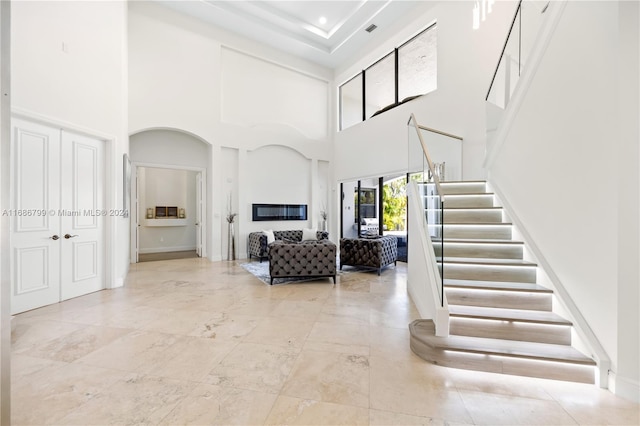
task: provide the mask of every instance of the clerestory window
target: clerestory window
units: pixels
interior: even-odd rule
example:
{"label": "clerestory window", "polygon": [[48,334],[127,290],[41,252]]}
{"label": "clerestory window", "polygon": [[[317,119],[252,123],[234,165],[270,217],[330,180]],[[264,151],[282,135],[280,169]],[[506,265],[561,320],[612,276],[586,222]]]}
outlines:
{"label": "clerestory window", "polygon": [[368,119],[415,97],[434,91],[437,87],[437,27],[434,23],[350,79],[339,87],[339,129],[342,130]]}

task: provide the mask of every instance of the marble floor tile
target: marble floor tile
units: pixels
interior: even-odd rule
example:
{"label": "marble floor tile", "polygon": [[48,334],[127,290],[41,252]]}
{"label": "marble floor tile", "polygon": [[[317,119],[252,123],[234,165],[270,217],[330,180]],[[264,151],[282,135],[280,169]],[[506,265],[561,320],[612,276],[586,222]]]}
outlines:
{"label": "marble floor tile", "polygon": [[259,320],[258,324],[242,341],[249,342],[266,344],[301,349],[302,348],[314,324],[312,321],[291,321],[290,319],[277,317],[267,317]]}
{"label": "marble floor tile", "polygon": [[496,395],[467,391],[459,391],[465,405],[473,420],[474,424],[483,425],[571,425],[578,424],[556,401],[552,401],[501,395]]}
{"label": "marble floor tile", "polygon": [[155,376],[188,381],[201,382],[208,373],[214,368],[237,346],[238,342],[231,340],[216,340],[207,338],[193,337],[183,337],[179,344],[180,350],[172,356],[167,356],[159,358],[154,362],[143,365],[138,371]]}
{"label": "marble floor tile", "polygon": [[338,324],[334,322],[316,322],[308,337],[308,342],[313,342],[331,344],[344,347],[357,346],[361,346],[368,347],[370,343],[370,329],[368,325],[350,324]]}
{"label": "marble floor tile", "polygon": [[269,316],[290,318],[295,319],[309,321],[316,321],[324,305],[325,300],[293,300],[283,299],[278,305],[270,314]]}
{"label": "marble floor tile", "polygon": [[68,362],[72,362],[98,349],[127,334],[130,330],[118,328],[87,326],[70,333],[45,342],[43,344],[33,346],[28,352],[29,356]]}
{"label": "marble floor tile", "polygon": [[259,425],[263,424],[277,397],[275,394],[206,384],[200,384],[175,407],[159,424],[164,425]]}
{"label": "marble floor tile", "polygon": [[640,405],[616,396],[606,389],[601,389],[595,386],[586,386],[576,383],[540,380],[540,384],[552,398],[556,401],[580,424],[636,425],[640,425]]}
{"label": "marble floor tile", "polygon": [[65,320],[76,323],[100,326],[114,327],[130,329],[140,329],[164,316],[166,310],[143,305],[133,306],[124,306],[119,303],[109,303],[104,306],[86,308],[82,310],[75,312],[72,316],[68,316]]}
{"label": "marble floor tile", "polygon": [[299,350],[277,346],[253,343],[240,343],[215,367],[211,371],[208,375],[203,378],[204,382],[225,387],[232,387],[262,392],[279,393],[294,364]]}
{"label": "marble floor tile", "polygon": [[102,425],[145,424],[158,424],[175,408],[177,404],[187,396],[198,384],[153,376],[130,373],[122,379],[119,380],[59,420],[59,424],[74,425],[85,425],[89,424]]}
{"label": "marble floor tile", "polygon": [[412,352],[409,344],[410,338],[409,328],[394,328],[370,326],[370,354],[373,356],[379,356],[388,358],[394,360],[399,360],[403,359],[410,360],[417,360],[416,355]]}
{"label": "marble floor tile", "polygon": [[210,319],[198,325],[186,334],[192,336],[220,340],[233,340],[238,341],[242,339],[247,335],[253,331],[260,321],[260,317],[255,317],[243,315],[230,314],[222,312],[213,314]]}
{"label": "marble floor tile", "polygon": [[370,321],[370,308],[368,304],[357,304],[335,303],[327,303],[324,306],[317,320],[323,323],[346,324],[353,324],[368,325]]}
{"label": "marble floor tile", "polygon": [[55,367],[60,367],[67,364],[63,362],[40,358],[30,357],[32,356],[13,353],[11,357],[11,382],[13,386],[29,381],[31,375],[46,368],[51,369]]}
{"label": "marble floor tile", "polygon": [[371,285],[366,279],[362,278],[362,279],[351,280],[345,279],[340,279],[337,286],[339,287],[342,292],[347,292],[370,293],[370,289]]}
{"label": "marble floor tile", "polygon": [[280,300],[267,297],[255,297],[245,294],[245,296],[227,308],[224,312],[231,314],[246,315],[256,317],[264,317],[269,316],[274,309],[276,309],[280,302]]}
{"label": "marble floor tile", "polygon": [[185,337],[179,336],[139,330],[131,332],[120,338],[83,357],[79,358],[76,362],[83,364],[109,368],[125,371],[133,372],[167,357],[177,354],[181,349],[180,345],[175,344]]}
{"label": "marble floor tile", "polygon": [[[518,376],[503,375],[477,371],[475,374],[469,374],[469,370],[450,368],[440,368],[438,371],[433,373],[441,377],[446,376],[453,382],[459,391],[463,390],[481,392],[492,394],[512,396],[545,400],[552,400],[553,398],[545,388],[544,384],[549,382],[548,380],[531,378],[525,378]],[[522,386],[523,382],[527,385]]]}
{"label": "marble floor tile", "polygon": [[29,320],[29,318],[24,319],[19,317],[11,334],[12,344],[12,353],[28,353],[36,347],[41,346],[56,339],[70,334],[85,327],[84,325],[55,321],[49,321],[42,319],[37,319]]}
{"label": "marble floor tile", "polygon": [[31,375],[12,381],[12,424],[66,424],[62,419],[70,413],[94,398],[118,380],[122,378],[126,373],[98,367],[66,363],[52,365],[39,370]]}
{"label": "marble floor tile", "polygon": [[455,426],[470,425],[473,423],[461,423],[451,422],[441,419],[425,417],[415,416],[394,412],[385,411],[370,409],[370,426],[419,426],[423,425],[444,426]]}
{"label": "marble floor tile", "polygon": [[252,424],[367,424],[376,425],[559,424],[640,425],[640,406],[596,386],[441,367],[423,361],[410,351],[408,324],[419,315],[406,289],[406,263],[383,269],[381,276],[367,270],[341,274],[335,287],[329,280],[268,286],[242,268],[239,261],[210,262],[205,259],[184,259],[131,265],[124,288],[105,290],[17,315],[13,320],[11,372],[12,423],[17,424]]}
{"label": "marble floor tile", "polygon": [[281,394],[299,398],[369,408],[369,358],[361,355],[307,350],[303,350],[298,358],[292,371],[283,387]]}
{"label": "marble floor tile", "polygon": [[214,313],[197,310],[183,309],[167,309],[162,316],[151,322],[146,324],[141,328],[144,330],[162,333],[171,334],[185,335],[197,329],[204,328],[204,324],[213,321]]}
{"label": "marble floor tile", "polygon": [[461,423],[472,423],[473,421],[453,383],[445,377],[434,377],[433,372],[440,367],[417,361],[411,362],[399,362],[378,356],[371,356],[371,408],[383,411],[392,411],[415,416],[442,419],[452,422]]}
{"label": "marble floor tile", "polygon": [[313,302],[326,300],[335,288],[332,281],[329,278],[325,278],[319,282],[313,281],[303,282],[296,285],[284,285],[276,286],[276,288],[281,288],[287,292],[281,297],[285,300],[296,301],[302,301]]}
{"label": "marble floor tile", "polygon": [[280,396],[276,401],[274,406],[267,420],[264,425],[369,425],[369,410],[365,408],[290,397],[284,396]]}

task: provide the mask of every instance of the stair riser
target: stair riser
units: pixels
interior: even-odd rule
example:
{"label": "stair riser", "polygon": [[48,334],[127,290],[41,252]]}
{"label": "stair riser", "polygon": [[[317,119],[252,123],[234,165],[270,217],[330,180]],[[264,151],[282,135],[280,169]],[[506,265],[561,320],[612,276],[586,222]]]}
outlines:
{"label": "stair riser", "polygon": [[454,183],[445,183],[441,182],[441,187],[445,195],[446,194],[481,194],[486,192],[486,184],[483,182]]}
{"label": "stair riser", "polygon": [[447,350],[434,349],[412,337],[409,344],[414,353],[425,360],[439,365],[470,370],[490,372],[568,381],[595,384],[595,367],[556,362],[549,362],[500,356],[480,354]]}
{"label": "stair riser", "polygon": [[511,282],[515,282],[536,283],[536,267],[511,267],[495,266],[491,265],[487,266],[448,264],[444,264],[444,279],[450,279],[473,280]]}
{"label": "stair riser", "polygon": [[[512,244],[507,245],[473,244],[450,243],[444,242],[444,251],[445,257],[485,258],[500,259],[523,259],[523,246]],[[441,249],[439,241],[433,243],[436,256],[440,256]]]}
{"label": "stair riser", "polygon": [[450,334],[455,335],[488,338],[493,338],[509,340],[554,344],[571,345],[571,330],[569,326],[564,326],[501,321],[487,320],[482,320],[460,317],[451,317],[450,322]]}
{"label": "stair riser", "polygon": [[545,311],[551,311],[552,307],[552,295],[548,293],[511,292],[507,291],[475,290],[466,289],[445,288],[447,299],[449,305],[457,305],[487,307],[496,308],[515,309]]}
{"label": "stair riser", "polygon": [[464,196],[444,196],[444,202],[445,208],[459,208],[463,207],[470,208],[474,208],[493,207],[493,195],[472,195]]}
{"label": "stair riser", "polygon": [[444,225],[444,238],[471,239],[504,239],[508,240],[511,239],[512,234],[510,226],[474,226],[470,225],[468,226],[464,225],[460,226],[454,225]]}
{"label": "stair riser", "polygon": [[457,210],[445,209],[444,214],[444,223],[501,223],[503,219],[502,214],[502,210]]}

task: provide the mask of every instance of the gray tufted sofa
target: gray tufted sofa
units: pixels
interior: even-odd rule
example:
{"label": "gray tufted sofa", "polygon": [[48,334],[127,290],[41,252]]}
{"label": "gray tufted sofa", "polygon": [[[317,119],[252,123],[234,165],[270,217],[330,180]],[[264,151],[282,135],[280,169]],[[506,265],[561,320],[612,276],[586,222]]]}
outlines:
{"label": "gray tufted sofa", "polygon": [[340,241],[340,270],[344,265],[368,267],[377,269],[379,276],[383,267],[397,261],[397,238],[394,236],[378,236],[371,238],[342,238]]}
{"label": "gray tufted sofa", "polygon": [[336,262],[337,248],[335,244],[327,239],[317,240],[318,241],[287,242],[278,240],[268,245],[269,271],[272,285],[274,278],[332,277],[335,285],[336,281],[337,267]]}
{"label": "gray tufted sofa", "polygon": [[[268,252],[267,239],[263,232],[253,232],[249,234],[247,247],[248,253],[248,258],[254,257],[258,257],[261,261],[268,257]],[[302,230],[287,230],[283,231],[274,231],[275,240],[283,240],[300,242],[302,238]],[[327,240],[329,235],[327,231],[317,231],[316,235],[318,240]]]}

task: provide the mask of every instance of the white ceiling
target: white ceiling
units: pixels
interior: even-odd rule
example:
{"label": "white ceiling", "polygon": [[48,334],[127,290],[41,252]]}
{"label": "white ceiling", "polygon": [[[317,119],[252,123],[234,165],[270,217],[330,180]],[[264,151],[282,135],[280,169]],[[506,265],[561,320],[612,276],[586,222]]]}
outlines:
{"label": "white ceiling", "polygon": [[[334,68],[343,63],[355,54],[365,45],[381,35],[385,29],[403,20],[412,18],[417,7],[424,7],[426,3],[436,3],[417,0],[279,0],[275,1],[267,0],[156,0],[157,2],[177,11],[193,16],[227,30],[264,43],[327,67]],[[365,29],[373,23],[379,28],[368,34]],[[326,17],[326,23],[320,23],[320,17]]]}

